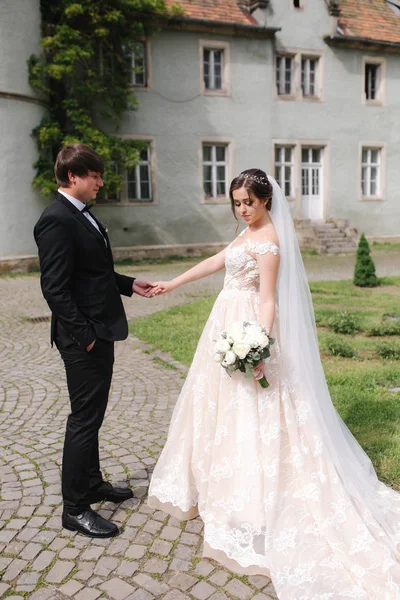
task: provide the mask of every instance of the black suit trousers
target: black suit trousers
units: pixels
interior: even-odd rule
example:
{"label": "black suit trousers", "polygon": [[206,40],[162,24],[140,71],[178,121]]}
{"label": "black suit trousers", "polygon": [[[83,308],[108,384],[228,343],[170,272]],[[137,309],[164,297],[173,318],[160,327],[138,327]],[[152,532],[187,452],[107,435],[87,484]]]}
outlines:
{"label": "black suit trousers", "polygon": [[114,359],[114,342],[97,339],[93,349],[89,352],[76,344],[70,345],[64,344],[62,339],[56,339],[56,344],[64,362],[71,405],[71,412],[68,418],[67,422],[62,465],[62,492],[64,504],[64,509],[72,514],[78,514],[90,505],[93,492],[101,485],[103,481],[100,469],[99,454],[99,442],[98,433],[103,421],[107,405],[112,376]]}

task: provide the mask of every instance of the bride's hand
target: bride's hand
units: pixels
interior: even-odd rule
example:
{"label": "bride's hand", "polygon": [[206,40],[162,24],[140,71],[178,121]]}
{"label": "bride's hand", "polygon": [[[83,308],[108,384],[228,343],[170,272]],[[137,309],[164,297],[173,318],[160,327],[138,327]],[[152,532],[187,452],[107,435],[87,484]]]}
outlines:
{"label": "bride's hand", "polygon": [[257,380],[262,378],[265,374],[265,363],[266,362],[262,361],[252,369],[255,377]]}
{"label": "bride's hand", "polygon": [[171,292],[176,286],[173,281],[162,281],[154,282],[153,285],[152,289],[148,292],[148,297],[154,297],[154,296],[166,293]]}

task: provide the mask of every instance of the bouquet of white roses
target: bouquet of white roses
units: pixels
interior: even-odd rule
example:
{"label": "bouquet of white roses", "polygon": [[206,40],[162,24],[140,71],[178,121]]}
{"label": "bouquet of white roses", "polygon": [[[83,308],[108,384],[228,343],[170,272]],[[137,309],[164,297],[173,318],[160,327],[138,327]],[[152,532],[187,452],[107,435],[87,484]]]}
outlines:
{"label": "bouquet of white roses", "polygon": [[[270,356],[270,346],[276,341],[269,337],[267,330],[257,322],[235,322],[220,334],[216,342],[214,358],[216,362],[220,363],[230,376],[237,370],[243,372],[247,376],[253,375],[253,369],[262,361]],[[265,376],[257,380],[263,388],[267,388],[269,384]]]}

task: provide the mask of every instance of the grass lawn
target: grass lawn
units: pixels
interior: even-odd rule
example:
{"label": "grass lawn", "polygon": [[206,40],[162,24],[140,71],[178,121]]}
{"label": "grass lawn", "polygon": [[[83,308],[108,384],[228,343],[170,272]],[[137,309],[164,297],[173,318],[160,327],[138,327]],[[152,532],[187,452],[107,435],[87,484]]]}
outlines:
{"label": "grass lawn", "polygon": [[[383,279],[381,287],[370,289],[357,288],[348,281],[311,283],[321,351],[325,371],[334,404],[350,429],[371,458],[380,478],[400,490],[400,393],[390,393],[387,388],[400,386],[400,360],[380,360],[377,353],[383,342],[400,349],[400,335],[375,335],[387,332],[386,323],[400,325],[400,277]],[[192,303],[162,311],[130,323],[130,330],[132,334],[157,348],[170,353],[175,359],[189,367],[199,336],[211,310],[215,297],[198,300]],[[332,333],[332,319],[344,312],[350,312],[357,325],[357,331],[351,335]],[[351,349],[354,357],[348,358],[338,355],[342,347]],[[332,355],[332,338],[335,350]]]}

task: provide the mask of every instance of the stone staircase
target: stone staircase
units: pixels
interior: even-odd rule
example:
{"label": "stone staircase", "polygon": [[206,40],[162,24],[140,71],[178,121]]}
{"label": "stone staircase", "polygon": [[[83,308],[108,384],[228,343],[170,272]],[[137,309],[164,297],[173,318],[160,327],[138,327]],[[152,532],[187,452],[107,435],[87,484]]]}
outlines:
{"label": "stone staircase", "polygon": [[358,240],[358,234],[356,229],[350,227],[348,221],[343,219],[334,219],[330,218],[325,221],[295,220],[295,226],[300,246],[302,250],[314,250],[320,254],[335,253],[347,253],[356,251]]}

